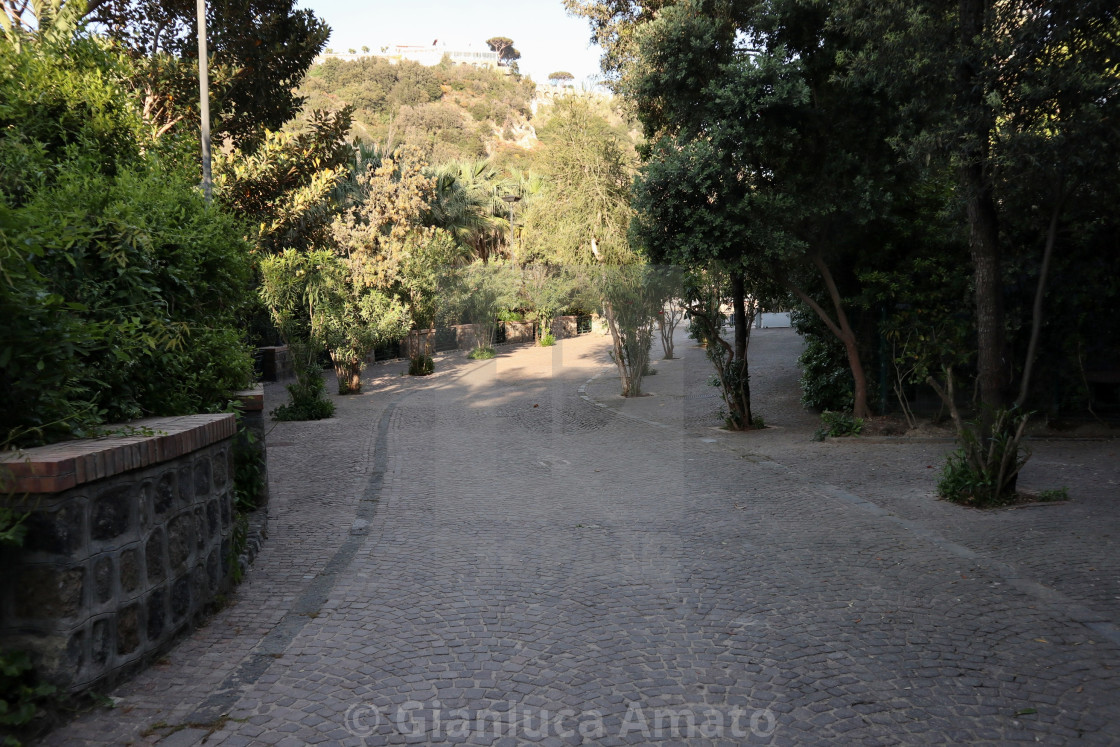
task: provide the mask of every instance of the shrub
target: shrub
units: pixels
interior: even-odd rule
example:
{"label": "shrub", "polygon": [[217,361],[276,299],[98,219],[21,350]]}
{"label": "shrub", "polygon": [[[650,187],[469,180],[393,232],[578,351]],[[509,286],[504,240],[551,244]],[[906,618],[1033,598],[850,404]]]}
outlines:
{"label": "shrub", "polygon": [[864,420],[854,416],[850,413],[831,411],[827,410],[821,414],[822,427],[815,433],[815,440],[822,440],[826,437],[841,437],[861,434],[864,424]]}
{"label": "shrub", "polygon": [[1020,445],[1030,413],[1002,410],[995,413],[989,436],[985,439],[981,437],[983,429],[980,423],[973,423],[959,429],[958,438],[960,445],[947,459],[937,486],[939,496],[945,500],[977,507],[989,507],[1003,505],[1016,499],[1015,487],[1019,471],[1029,458],[1029,452]]}
{"label": "shrub", "polygon": [[140,118],[123,83],[128,63],[95,41],[83,40],[64,50],[30,44],[0,52],[0,181],[0,261],[6,280],[0,284],[0,317],[15,321],[0,328],[0,439],[21,447],[88,435],[100,424],[150,415],[171,415],[219,409],[228,392],[245,387],[251,378],[252,360],[238,328],[251,270],[244,228],[227,213],[207,205],[197,190],[191,162],[182,158],[175,141],[144,142]]}
{"label": "shrub", "polygon": [[[1,651],[0,656],[0,727],[4,727],[3,732],[26,730],[41,713],[41,706],[48,702],[56,693],[56,687],[40,682],[36,676],[28,654],[23,651]],[[21,742],[8,735],[2,744],[18,746]]]}
{"label": "shrub", "polygon": [[317,364],[311,360],[303,364],[303,370],[297,372],[297,380],[286,387],[290,396],[290,401],[272,411],[273,419],[287,421],[318,420],[331,417],[335,409],[334,403],[325,397],[325,383]]}
{"label": "shrub", "polygon": [[469,358],[476,360],[487,360],[496,357],[497,353],[493,348],[487,347],[483,347],[481,348],[477,348],[471,351],[468,355]]}
{"label": "shrub", "polygon": [[547,332],[541,337],[539,342],[540,346],[545,347],[551,346],[555,345],[556,341],[555,336],[551,332]]}
{"label": "shrub", "polygon": [[426,355],[410,358],[408,374],[411,376],[424,376],[431,375],[434,371],[434,362],[431,356]]}
{"label": "shrub", "polygon": [[841,344],[829,338],[805,335],[806,347],[798,359],[798,363],[802,373],[800,380],[802,390],[801,403],[806,407],[820,411],[851,411],[854,399],[854,386],[850,369],[842,363],[844,354]]}

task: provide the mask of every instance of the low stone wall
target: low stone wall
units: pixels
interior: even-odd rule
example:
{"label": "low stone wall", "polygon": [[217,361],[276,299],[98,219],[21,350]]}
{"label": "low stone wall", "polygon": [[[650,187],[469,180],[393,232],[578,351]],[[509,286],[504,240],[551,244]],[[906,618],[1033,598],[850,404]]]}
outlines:
{"label": "low stone wall", "polygon": [[531,342],[535,341],[535,324],[532,322],[500,322],[505,332],[504,338],[504,342],[509,343]]}
{"label": "low stone wall", "polygon": [[288,347],[284,345],[257,348],[261,363],[261,380],[275,382],[287,380],[294,377],[294,371]]}
{"label": "low stone wall", "polygon": [[231,582],[235,416],[229,414],[146,419],[127,426],[131,435],[64,443],[0,455],[0,469],[8,474],[5,502],[30,512],[23,547],[4,551],[0,581],[0,648],[30,650],[39,674],[60,688],[73,692],[118,680],[166,649],[177,636],[195,623],[217,595],[227,590]]}
{"label": "low stone wall", "polygon": [[560,316],[553,320],[552,327],[552,334],[558,339],[564,339],[578,336],[578,317],[573,315],[571,316]]}
{"label": "low stone wall", "polygon": [[476,338],[475,332],[476,328],[476,324],[461,324],[459,325],[452,325],[448,328],[454,337],[455,345],[455,349],[462,350],[474,350]]}
{"label": "low stone wall", "polygon": [[257,493],[255,497],[256,507],[262,508],[267,506],[269,495],[267,467],[266,432],[266,421],[264,411],[264,384],[258,384],[253,388],[239,392],[235,397],[244,428],[236,437],[235,453],[238,457],[237,462],[255,466],[258,471]]}

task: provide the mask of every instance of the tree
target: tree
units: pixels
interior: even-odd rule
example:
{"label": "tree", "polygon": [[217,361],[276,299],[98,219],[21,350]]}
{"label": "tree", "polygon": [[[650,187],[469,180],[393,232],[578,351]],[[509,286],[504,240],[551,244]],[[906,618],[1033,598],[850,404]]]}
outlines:
{"label": "tree", "polygon": [[548,79],[551,82],[555,85],[562,86],[571,86],[575,78],[575,77],[572,73],[565,71],[558,71],[549,74]]}
{"label": "tree", "polygon": [[[739,430],[753,426],[747,364],[746,273],[759,270],[767,247],[779,258],[783,235],[766,216],[785,204],[754,188],[763,169],[757,133],[729,130],[724,120],[742,118],[759,123],[758,111],[768,102],[796,102],[802,94],[795,80],[747,61],[733,92],[717,92],[730,82],[716,76],[721,62],[733,71],[729,24],[722,26],[668,12],[646,29],[640,69],[628,85],[653,144],[645,154],[646,163],[635,185],[635,233],[655,261],[684,266],[700,285],[713,286],[709,292],[695,287],[692,299],[714,298],[714,304],[693,304],[689,311],[705,328],[709,355],[719,374],[722,393],[729,407],[728,426]],[[735,324],[734,345],[722,340],[719,302],[723,297],[723,277],[728,278]],[[694,66],[719,80],[710,89],[700,85],[690,92],[671,87],[689,77],[695,82]],[[699,103],[710,96],[722,103],[711,109]],[[710,138],[699,134],[704,128],[716,134]],[[751,93],[751,86],[769,94]]]}
{"label": "tree", "polygon": [[[0,30],[15,50],[19,51],[24,40],[52,44],[69,42],[80,28],[86,8],[83,3],[70,0],[58,0],[48,3],[25,0],[3,0],[0,4]],[[31,13],[28,18],[29,5]]]}
{"label": "tree", "polygon": [[521,53],[513,46],[513,40],[507,37],[493,37],[485,41],[490,49],[499,55],[499,65],[504,65],[508,66],[512,64],[521,57]]}
{"label": "tree", "polygon": [[270,132],[251,154],[235,150],[218,157],[215,164],[215,182],[218,201],[249,221],[252,238],[262,253],[277,253],[289,247],[306,251],[324,246],[328,239],[329,227],[336,210],[334,190],[346,177],[353,152],[345,139],[350,127],[350,109],[345,108],[335,113],[313,112],[310,129],[302,133]]}
{"label": "tree", "polygon": [[637,28],[653,20],[660,9],[673,4],[675,0],[565,0],[564,4],[569,13],[587,18],[591,25],[592,33],[590,41],[604,50],[601,67],[608,80],[617,83],[623,75],[623,71],[636,56],[634,45],[634,33]]}
{"label": "tree", "polygon": [[582,286],[572,268],[541,263],[535,263],[521,267],[521,280],[519,293],[530,317],[536,324],[536,334],[538,343],[544,343],[545,339],[552,336],[552,324],[561,311],[569,305],[576,293]]}
{"label": "tree", "polygon": [[[1004,3],[968,0],[951,8],[916,0],[885,8],[850,2],[842,28],[857,41],[847,74],[878,87],[906,116],[893,135],[905,154],[915,159],[934,159],[956,174],[956,188],[950,204],[962,210],[969,233],[976,327],[976,370],[981,402],[980,422],[974,432],[957,418],[965,461],[995,487],[995,500],[1015,491],[1013,458],[980,459],[980,454],[1017,454],[1022,411],[1028,400],[1045,316],[1044,302],[1051,266],[1067,212],[1078,197],[1096,203],[1116,180],[1120,73],[1114,56],[1120,34],[1113,4],[1088,0],[1051,7],[1025,1]],[[1028,321],[1008,319],[1008,260],[1033,267],[1034,291]],[[1008,339],[1008,329],[1021,323],[1030,333],[1019,344],[1023,365],[1016,367],[1015,338]],[[881,66],[898,62],[912,72],[906,77],[884,76]],[[945,388],[952,384],[952,367],[945,369]],[[1026,246],[1009,244],[1009,238],[1026,239]],[[941,391],[948,403],[952,391]]]}
{"label": "tree", "polygon": [[[750,393],[747,353],[751,323],[754,317],[754,303],[747,304],[745,286],[746,280],[741,273],[729,272],[717,263],[702,267],[692,267],[685,273],[683,295],[688,300],[686,308],[691,318],[690,334],[705,346],[706,354],[716,371],[715,380],[727,409],[722,415],[725,423],[730,430],[745,430],[755,426]],[[722,328],[724,319],[722,308],[727,299],[731,299],[733,323],[733,341],[724,340]]]}
{"label": "tree", "polygon": [[674,358],[674,339],[675,330],[682,319],[684,314],[684,308],[677,296],[669,296],[657,313],[657,324],[663,352],[663,358],[668,361]]}
{"label": "tree", "polygon": [[469,248],[476,258],[484,262],[499,252],[501,241],[509,232],[508,220],[503,220],[508,213],[508,206],[500,197],[513,190],[487,159],[477,159],[468,161],[453,161],[430,169],[430,175],[435,179],[434,192],[427,221],[431,224],[449,231],[462,246]]}
{"label": "tree", "polygon": [[630,191],[634,160],[632,146],[622,140],[605,119],[598,115],[587,101],[566,97],[552,105],[548,122],[540,129],[539,136],[545,147],[538,165],[543,181],[539,197],[531,202],[525,214],[525,248],[522,261],[550,260],[572,265],[621,264],[634,261],[637,255],[631,248],[628,235],[631,214]]}
{"label": "tree", "polygon": [[[415,152],[404,149],[369,166],[357,179],[359,197],[335,219],[332,225],[333,242],[348,268],[352,296],[359,299],[368,289],[393,296],[407,313],[408,326],[416,328],[416,334],[410,335],[410,358],[416,360],[430,355],[429,345],[420,343],[420,330],[431,330],[435,320],[438,298],[436,294],[442,274],[460,259],[460,251],[448,232],[424,224],[435,182],[424,174],[425,165]],[[361,329],[350,329],[347,348],[332,349],[332,357],[339,353],[336,366],[348,371],[348,380],[353,381],[365,358],[375,345],[369,340],[362,353],[363,343],[358,339]]]}
{"label": "tree", "polygon": [[600,297],[613,343],[612,358],[619,372],[623,397],[642,396],[642,379],[649,369],[650,353],[654,328],[668,298],[681,294],[680,273],[674,268],[663,268],[639,261],[618,265],[603,265],[594,276],[594,286]]}
{"label": "tree", "polygon": [[628,44],[638,56],[625,69],[618,86],[633,102],[652,142],[637,192],[645,241],[694,268],[712,261],[730,272],[735,306],[739,308],[737,275],[751,274],[802,299],[844,345],[855,385],[854,410],[859,417],[869,416],[868,385],[857,336],[836,270],[886,251],[877,220],[893,211],[900,175],[889,169],[895,158],[884,138],[867,137],[890,111],[857,87],[843,87],[834,81],[835,62],[844,45],[826,32],[824,12],[792,3],[774,5],[766,14],[733,4],[731,13],[709,11],[696,2],[682,2],[662,9],[655,19],[632,29]]}
{"label": "tree", "polygon": [[[263,139],[266,130],[278,130],[302,108],[304,100],[294,92],[313,61],[325,45],[331,29],[309,9],[296,9],[294,0],[208,0],[207,5],[207,32],[211,66],[222,72],[215,82],[214,137],[225,136],[242,149],[251,150]],[[193,106],[197,99],[196,3],[192,0],[90,0],[84,17],[110,37],[127,45],[138,57],[167,62],[148,66],[138,85],[151,91],[153,99],[167,103],[180,112]],[[176,91],[186,90],[192,80],[196,96],[183,98],[162,95],[169,85]]]}

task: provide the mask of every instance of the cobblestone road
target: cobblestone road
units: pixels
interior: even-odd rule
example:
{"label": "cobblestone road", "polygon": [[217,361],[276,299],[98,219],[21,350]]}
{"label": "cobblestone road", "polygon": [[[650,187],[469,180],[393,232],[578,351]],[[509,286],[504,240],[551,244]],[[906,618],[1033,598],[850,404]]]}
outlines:
{"label": "cobblestone road", "polygon": [[117,692],[118,708],[87,715],[48,738],[47,744],[278,745],[331,744],[902,744],[1027,742],[1109,744],[1120,740],[1120,591],[1117,579],[1116,442],[1040,445],[1026,481],[1070,485],[1073,503],[982,514],[932,500],[933,474],[949,444],[811,443],[814,420],[798,409],[794,390],[797,339],[787,330],[762,330],[754,340],[756,404],[773,428],[745,435],[720,432],[702,353],[681,340],[682,360],[657,362],[647,398],[622,401],[598,335],[571,340],[551,349],[514,348],[490,362],[445,361],[436,377],[420,381],[398,377],[401,363],[378,367],[367,395],[340,399],[339,417],[319,423],[277,425],[269,437],[274,499],[271,536],[230,606],[162,661]]}

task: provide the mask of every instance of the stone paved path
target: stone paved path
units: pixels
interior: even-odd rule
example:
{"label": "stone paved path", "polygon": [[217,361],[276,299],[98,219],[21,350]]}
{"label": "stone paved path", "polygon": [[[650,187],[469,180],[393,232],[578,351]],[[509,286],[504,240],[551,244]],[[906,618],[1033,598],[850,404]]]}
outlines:
{"label": "stone paved path", "polygon": [[1023,482],[1041,487],[1070,486],[1073,503],[982,514],[932,500],[933,473],[950,444],[810,442],[815,419],[799,410],[794,389],[797,339],[789,330],[761,330],[752,342],[756,407],[773,427],[750,435],[721,432],[703,354],[681,337],[680,360],[658,362],[645,398],[622,401],[600,336],[587,336],[547,349],[512,348],[488,363],[446,360],[427,381],[399,377],[400,363],[377,367],[366,395],[340,399],[339,417],[319,423],[278,424],[268,437],[274,496],[271,536],[229,607],[150,670],[117,691],[118,708],[87,715],[47,739],[46,744],[279,745],[330,744],[750,744],[1115,743],[1120,740],[1120,580],[1115,540],[1119,529],[1117,442],[1039,443]]}

